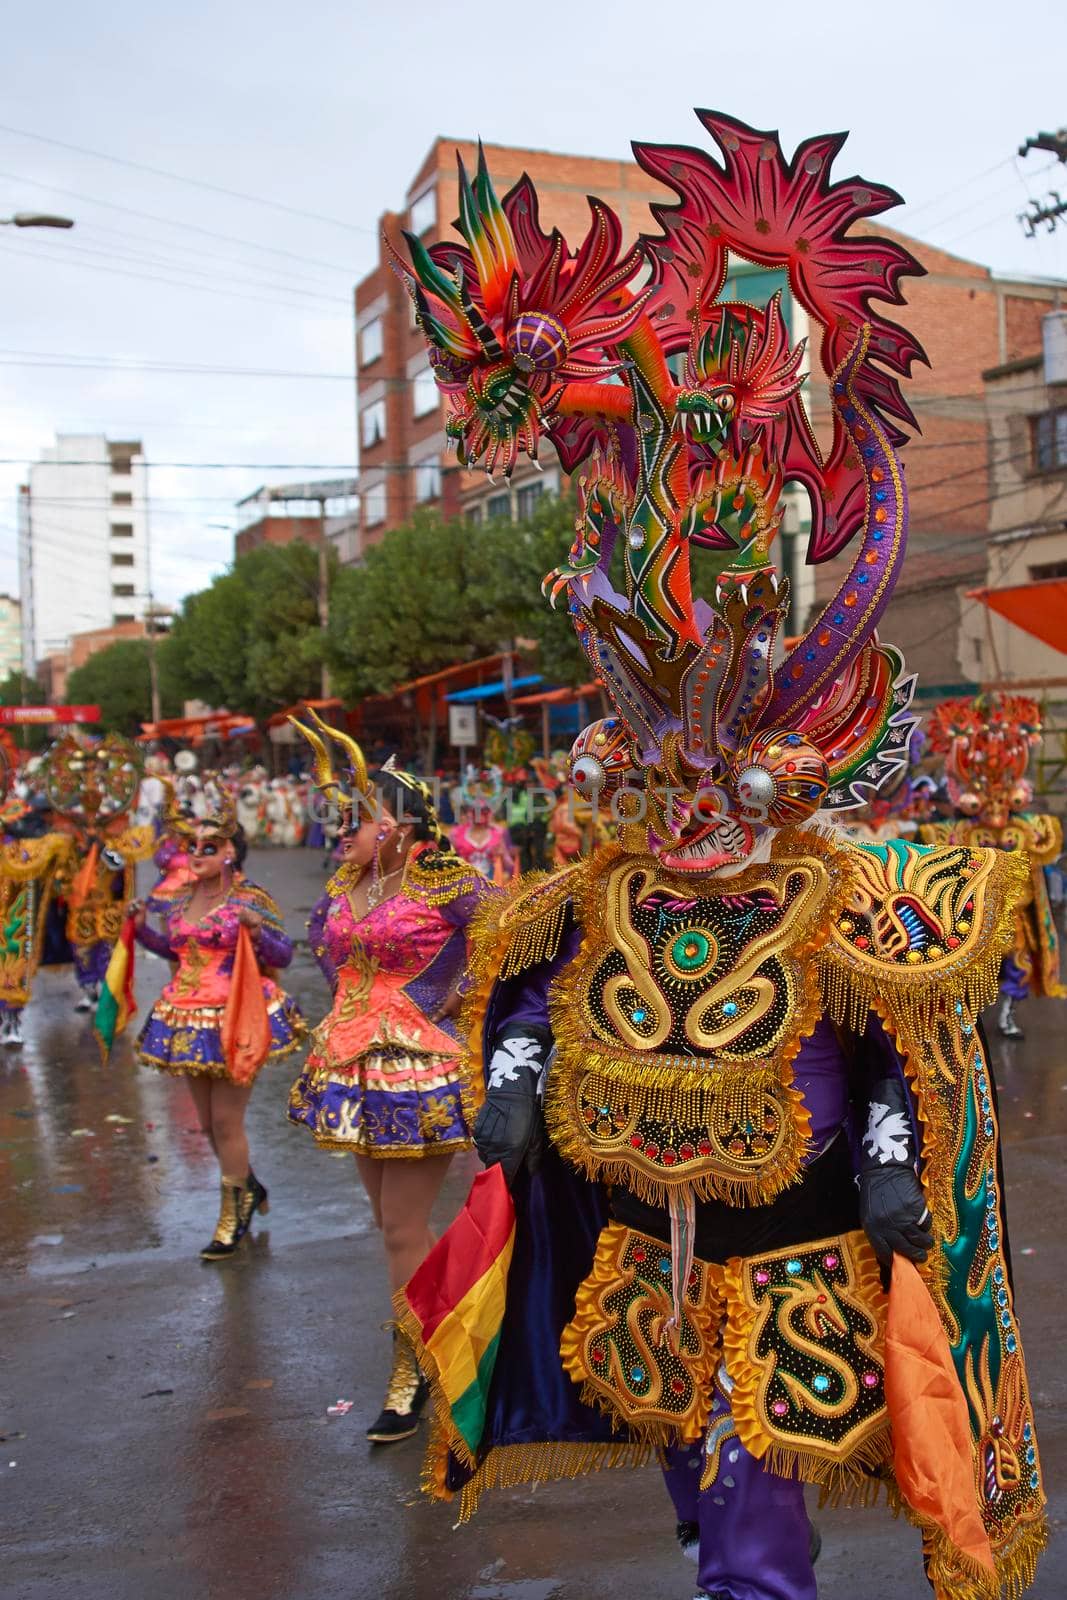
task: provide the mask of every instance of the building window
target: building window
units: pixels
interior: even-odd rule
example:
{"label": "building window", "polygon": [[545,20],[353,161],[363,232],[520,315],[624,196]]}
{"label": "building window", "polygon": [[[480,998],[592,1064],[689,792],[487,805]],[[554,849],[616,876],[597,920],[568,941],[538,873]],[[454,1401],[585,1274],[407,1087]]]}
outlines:
{"label": "building window", "polygon": [[386,516],[386,487],[383,482],[367,489],[363,497],[364,525],[369,527],[382,523]]}
{"label": "building window", "polygon": [[136,619],[133,613],[119,613],[113,613],[113,624],[133,623]]}
{"label": "building window", "polygon": [[431,367],[427,367],[417,373],[413,381],[413,414],[416,419],[422,417],[437,409],[440,393]]}
{"label": "building window", "polygon": [[113,597],[120,598],[133,598],[135,595],[135,588],[133,584],[113,584],[112,589]]}
{"label": "building window", "polygon": [[379,359],[383,352],[383,326],[381,316],[369,320],[361,329],[359,338],[360,348],[360,362],[362,366],[368,366]]}
{"label": "building window", "polygon": [[539,500],[544,492],[544,485],[539,481],[518,487],[516,494],[517,516],[520,520],[527,519],[533,515]]}
{"label": "building window", "polygon": [[113,505],[132,505],[133,497],[131,492],[116,491],[111,494],[111,501]]}
{"label": "building window", "polygon": [[422,461],[415,468],[415,500],[420,503],[438,498],[441,492],[441,470],[439,457],[435,456]]}
{"label": "building window", "polygon": [[1029,581],[1038,581],[1067,578],[1067,560],[1062,560],[1029,566]]}
{"label": "building window", "polygon": [[384,399],[379,399],[362,407],[360,411],[361,425],[361,440],[363,448],[368,449],[373,447],[384,440],[386,436],[386,408]]}
{"label": "building window", "polygon": [[467,524],[472,525],[480,524],[483,520],[483,507],[479,503],[468,508],[465,513],[465,520]]}
{"label": "building window", "polygon": [[111,557],[111,565],[114,567],[132,567],[134,564],[134,557],[133,553],[123,552],[112,552]]}
{"label": "building window", "polygon": [[492,496],[487,500],[486,511],[488,519],[508,519],[511,515],[510,493],[504,493]]}
{"label": "building window", "polygon": [[111,472],[115,475],[132,475],[132,457],[128,455],[112,454],[110,460]]}
{"label": "building window", "polygon": [[1067,467],[1067,406],[1039,414],[1030,418],[1032,467],[1038,471],[1052,471]]}
{"label": "building window", "polygon": [[412,202],[409,215],[410,229],[416,236],[420,236],[435,225],[437,220],[436,193],[432,186]]}
{"label": "building window", "polygon": [[124,523],[111,523],[111,530],[112,537],[132,538],[134,533],[134,529],[132,524]]}

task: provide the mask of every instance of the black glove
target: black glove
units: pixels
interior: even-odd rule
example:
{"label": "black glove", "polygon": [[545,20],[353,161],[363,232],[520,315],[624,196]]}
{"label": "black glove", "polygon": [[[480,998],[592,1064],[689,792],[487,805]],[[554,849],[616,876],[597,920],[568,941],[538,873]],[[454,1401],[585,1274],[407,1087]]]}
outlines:
{"label": "black glove", "polygon": [[884,1078],[871,1085],[867,1125],[862,1141],[862,1163],[859,1176],[860,1220],[882,1268],[890,1269],[894,1252],[914,1261],[924,1261],[933,1242],[929,1210],[914,1165],[916,1155],[907,1095],[900,1078]]}
{"label": "black glove", "polygon": [[524,1163],[529,1172],[537,1171],[543,1150],[544,1131],[541,1104],[541,1085],[552,1042],[548,1028],[528,1024],[506,1024],[495,1037],[487,1072],[486,1098],[474,1126],[474,1141],[481,1159],[487,1167],[500,1162],[510,1188]]}

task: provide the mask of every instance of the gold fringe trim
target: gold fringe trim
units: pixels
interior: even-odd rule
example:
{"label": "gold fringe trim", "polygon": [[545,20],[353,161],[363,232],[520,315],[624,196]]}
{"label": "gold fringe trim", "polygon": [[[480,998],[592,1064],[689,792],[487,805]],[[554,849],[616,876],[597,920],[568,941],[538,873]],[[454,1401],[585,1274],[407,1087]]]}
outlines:
{"label": "gold fringe trim", "polygon": [[645,1441],[619,1443],[554,1442],[501,1446],[491,1450],[473,1477],[460,1492],[459,1523],[467,1522],[475,1514],[482,1494],[492,1489],[568,1480],[601,1471],[644,1467],[656,1456],[653,1446]]}
{"label": "gold fringe trim", "polygon": [[929,1577],[936,1600],[1019,1600],[1035,1581],[1037,1564],[1048,1543],[1049,1530],[1044,1516],[1018,1527],[1001,1550],[994,1549],[994,1572],[958,1550],[938,1526],[917,1515],[905,1505],[904,1513],[908,1521],[921,1530]]}
{"label": "gold fringe trim", "polygon": [[[470,1468],[476,1468],[476,1459],[452,1422],[451,1405],[441,1383],[439,1367],[423,1342],[421,1324],[409,1305],[402,1287],[392,1297],[397,1329],[412,1347],[420,1370],[429,1384],[433,1418],[432,1434],[437,1436],[436,1446],[432,1435],[430,1448],[443,1456],[449,1451]],[[433,1494],[433,1498],[449,1498],[447,1494]],[[428,1492],[424,1480],[424,1492]],[[444,1452],[439,1448],[443,1442]],[[443,1477],[440,1486],[443,1490]]]}

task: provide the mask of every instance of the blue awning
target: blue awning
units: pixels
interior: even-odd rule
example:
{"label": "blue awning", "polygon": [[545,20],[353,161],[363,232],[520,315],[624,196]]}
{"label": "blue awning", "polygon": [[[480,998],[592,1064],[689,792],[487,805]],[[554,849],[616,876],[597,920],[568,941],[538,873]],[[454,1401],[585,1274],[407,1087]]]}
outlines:
{"label": "blue awning", "polygon": [[[469,703],[495,697],[503,697],[505,692],[505,684],[502,679],[492,683],[480,685],[453,693],[446,696],[447,701],[451,703]],[[540,674],[516,677],[511,684],[512,691],[539,684],[544,681]]]}

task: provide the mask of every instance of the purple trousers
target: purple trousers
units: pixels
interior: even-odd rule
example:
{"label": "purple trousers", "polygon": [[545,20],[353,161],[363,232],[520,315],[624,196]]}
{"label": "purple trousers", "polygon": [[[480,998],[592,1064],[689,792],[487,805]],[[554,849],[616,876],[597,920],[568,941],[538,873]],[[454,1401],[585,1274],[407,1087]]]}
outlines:
{"label": "purple trousers", "polygon": [[1027,974],[1009,955],[1002,960],[1000,972],[1000,994],[1002,998],[1009,998],[1015,1001],[1023,1001],[1030,992]]}
{"label": "purple trousers", "polygon": [[86,946],[74,946],[73,950],[76,981],[81,988],[90,989],[101,984],[106,974],[113,946],[105,940]]}
{"label": "purple trousers", "polygon": [[[668,1449],[664,1477],[679,1522],[695,1523],[699,1531],[698,1583],[706,1594],[727,1600],[816,1600],[817,1589],[809,1551],[809,1526],[802,1483],[767,1472],[730,1431],[723,1437],[716,1479],[702,1492],[699,1487],[706,1459],[704,1444]],[[709,1424],[709,1435],[729,1429],[729,1408],[717,1390]]]}

